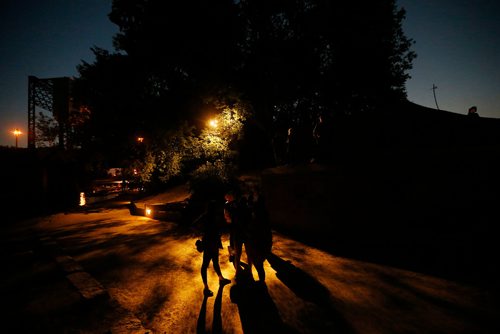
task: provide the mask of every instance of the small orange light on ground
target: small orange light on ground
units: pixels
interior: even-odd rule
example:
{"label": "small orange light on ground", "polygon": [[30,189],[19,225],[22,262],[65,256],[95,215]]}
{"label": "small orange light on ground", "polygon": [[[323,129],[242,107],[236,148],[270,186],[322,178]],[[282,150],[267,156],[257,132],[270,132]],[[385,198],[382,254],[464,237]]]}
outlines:
{"label": "small orange light on ground", "polygon": [[149,208],[146,208],[145,212],[146,214],[146,216],[151,216],[152,212],[153,211]]}
{"label": "small orange light on ground", "polygon": [[84,206],[86,205],[86,201],[85,194],[84,192],[80,192],[80,197],[79,206]]}

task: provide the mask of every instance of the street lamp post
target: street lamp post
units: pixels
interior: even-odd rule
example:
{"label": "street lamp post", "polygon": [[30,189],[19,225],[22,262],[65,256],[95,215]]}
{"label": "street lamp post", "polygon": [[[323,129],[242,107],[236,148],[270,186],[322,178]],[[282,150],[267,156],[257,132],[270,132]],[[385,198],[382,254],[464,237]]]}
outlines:
{"label": "street lamp post", "polygon": [[15,139],[15,147],[18,148],[18,138],[20,134],[21,136],[22,132],[18,129],[17,128],[12,131],[13,135],[14,133]]}

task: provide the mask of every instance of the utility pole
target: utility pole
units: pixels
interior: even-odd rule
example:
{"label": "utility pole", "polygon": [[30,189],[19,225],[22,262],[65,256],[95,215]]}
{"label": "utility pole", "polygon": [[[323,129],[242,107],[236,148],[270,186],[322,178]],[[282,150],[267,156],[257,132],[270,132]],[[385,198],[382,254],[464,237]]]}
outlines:
{"label": "utility pole", "polygon": [[436,97],[435,90],[438,88],[434,83],[432,88],[435,102],[437,109],[438,111],[439,109],[439,108]]}

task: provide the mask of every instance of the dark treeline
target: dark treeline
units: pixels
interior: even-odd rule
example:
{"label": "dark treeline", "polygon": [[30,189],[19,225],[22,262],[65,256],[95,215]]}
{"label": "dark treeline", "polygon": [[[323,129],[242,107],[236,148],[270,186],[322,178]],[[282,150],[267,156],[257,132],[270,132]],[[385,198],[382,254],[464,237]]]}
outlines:
{"label": "dark treeline", "polygon": [[246,121],[247,139],[240,148],[250,157],[242,160],[255,163],[258,151],[263,165],[277,164],[276,154],[290,126],[310,134],[319,114],[335,117],[378,111],[393,102],[406,99],[405,82],[415,54],[410,49],[412,42],[402,31],[403,9],[398,9],[394,0],[375,1],[339,2],[321,0],[271,1],[228,0],[167,2],[158,0],[127,1],[115,0],[109,17],[121,30],[114,38],[114,52],[94,47],[95,62],[79,64],[80,77],[75,88],[78,102],[89,107],[92,116],[86,126],[82,146],[117,159],[122,158],[135,134],[144,133],[155,139],[185,120],[197,126],[212,109],[243,102],[250,106],[252,116]]}

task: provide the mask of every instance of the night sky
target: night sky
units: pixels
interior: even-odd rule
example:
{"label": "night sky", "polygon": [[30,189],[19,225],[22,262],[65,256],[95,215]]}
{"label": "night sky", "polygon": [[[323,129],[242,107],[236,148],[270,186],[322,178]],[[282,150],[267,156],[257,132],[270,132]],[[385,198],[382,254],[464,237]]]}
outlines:
{"label": "night sky", "polygon": [[95,45],[112,51],[112,36],[118,31],[117,26],[110,22],[107,15],[111,10],[111,0],[55,0],[47,1],[1,0],[0,5],[0,145],[15,145],[14,136],[9,132],[14,128],[20,128],[24,133],[19,139],[19,146],[27,147],[27,128],[28,116],[27,112],[28,76],[32,75],[42,78],[47,78],[67,76],[71,77],[77,75],[76,66],[81,63],[82,59],[88,62],[93,62],[94,58],[90,48]]}
{"label": "night sky", "polygon": [[407,17],[403,26],[406,35],[417,42],[413,48],[419,56],[413,62],[412,78],[407,83],[408,100],[422,105],[436,108],[432,90],[433,83],[437,86],[436,94],[439,108],[461,114],[465,114],[470,106],[477,105],[479,116],[496,118],[500,118],[500,2],[485,0],[399,0],[399,4],[407,10]]}
{"label": "night sky", "polygon": [[[437,85],[436,95],[440,109],[465,114],[469,106],[476,105],[481,116],[500,118],[500,2],[484,0],[470,1],[466,0],[399,0],[399,4],[407,9],[407,18],[403,26],[407,36],[417,41],[413,48],[418,54],[411,72],[412,79],[407,82],[408,99],[421,105],[436,108],[431,85]],[[106,18],[111,8],[111,0],[63,0],[41,1],[1,0],[0,5],[0,145],[12,146],[15,142],[11,130],[19,127],[24,133],[18,145],[26,147],[27,115],[27,79],[29,75],[45,78],[77,75],[76,66],[83,60],[93,62],[93,57],[89,47],[96,46],[112,50],[112,37],[117,31],[117,27]]]}

